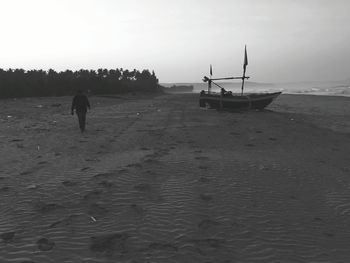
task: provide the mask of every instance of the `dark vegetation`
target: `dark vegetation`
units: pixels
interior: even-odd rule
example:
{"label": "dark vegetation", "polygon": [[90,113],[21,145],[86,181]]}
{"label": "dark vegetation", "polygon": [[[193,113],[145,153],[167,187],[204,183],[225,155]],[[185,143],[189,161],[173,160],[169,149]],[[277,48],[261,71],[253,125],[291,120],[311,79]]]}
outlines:
{"label": "dark vegetation", "polygon": [[26,71],[22,69],[10,69],[6,70],[0,69],[0,98],[28,97],[47,96],[59,96],[72,95],[79,89],[92,94],[118,94],[130,92],[156,92],[162,91],[154,72],[150,73],[148,69],[141,72],[136,70],[131,71],[122,69],[113,69],[109,70],[105,69],[91,70],[85,70],[73,71],[69,70],[58,72],[51,69],[47,71],[41,70],[32,70]]}

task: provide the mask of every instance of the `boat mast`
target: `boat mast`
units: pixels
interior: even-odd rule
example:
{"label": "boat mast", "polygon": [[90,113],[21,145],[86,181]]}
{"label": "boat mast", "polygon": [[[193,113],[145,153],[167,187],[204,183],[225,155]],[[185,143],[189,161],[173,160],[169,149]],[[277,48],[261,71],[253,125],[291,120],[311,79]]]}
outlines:
{"label": "boat mast", "polygon": [[243,70],[242,83],[241,92],[241,96],[243,96],[243,92],[245,80],[246,76],[245,78],[246,71],[246,67],[248,64],[247,52],[246,45],[245,46],[245,50],[244,59]]}
{"label": "boat mast", "polygon": [[210,63],[210,70],[209,74],[210,72],[210,77],[208,81],[208,94],[212,93],[211,92],[212,77],[212,66]]}

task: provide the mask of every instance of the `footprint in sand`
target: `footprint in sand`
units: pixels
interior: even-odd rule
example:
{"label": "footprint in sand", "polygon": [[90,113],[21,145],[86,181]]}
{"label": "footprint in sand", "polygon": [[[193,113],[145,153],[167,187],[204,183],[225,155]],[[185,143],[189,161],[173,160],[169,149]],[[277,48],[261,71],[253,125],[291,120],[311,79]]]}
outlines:
{"label": "footprint in sand", "polygon": [[270,137],[269,140],[274,141],[278,140],[277,139],[273,137]]}
{"label": "footprint in sand", "polygon": [[53,223],[49,226],[49,228],[53,228],[59,226],[66,226],[71,224],[73,219],[79,217],[79,215],[76,215],[72,214],[74,215],[69,215],[69,216],[63,219],[57,221]]}
{"label": "footprint in sand", "polygon": [[209,160],[209,158],[204,156],[199,156],[194,158],[197,160]]}
{"label": "footprint in sand", "polygon": [[213,198],[211,195],[205,194],[200,194],[200,198],[205,201],[211,201]]}
{"label": "footprint in sand", "polygon": [[133,163],[128,165],[125,167],[134,168],[142,168],[142,165],[139,163]]}
{"label": "footprint in sand", "polygon": [[128,252],[127,249],[127,241],[129,237],[130,236],[126,233],[115,233],[111,234],[108,234],[96,236],[91,237],[90,239],[91,243],[90,248],[91,251],[100,253],[104,253],[108,255],[112,255],[114,253],[124,254]]}
{"label": "footprint in sand", "polygon": [[77,182],[69,181],[62,181],[62,184],[67,187],[72,187],[77,185],[78,183]]}
{"label": "footprint in sand", "polygon": [[61,205],[54,203],[47,203],[49,204],[39,201],[36,205],[37,210],[41,213],[46,213],[51,212],[58,209],[62,209],[65,208]]}
{"label": "footprint in sand", "polygon": [[169,149],[163,149],[160,151],[160,155],[162,155],[160,156],[167,155],[171,152],[170,151]]}
{"label": "footprint in sand", "polygon": [[209,239],[202,239],[190,240],[190,241],[198,246],[214,248],[216,249],[221,247],[224,243],[224,240],[212,238],[207,238]]}
{"label": "footprint in sand", "polygon": [[209,169],[207,168],[209,167],[205,166],[200,165],[199,167],[198,165],[198,169],[204,170]]}
{"label": "footprint in sand", "polygon": [[325,236],[330,237],[334,237],[334,234],[332,233],[323,233]]}
{"label": "footprint in sand", "polygon": [[150,164],[160,163],[159,162],[159,161],[154,159],[147,159],[143,162]]}
{"label": "footprint in sand", "polygon": [[131,204],[133,205],[130,205],[131,210],[135,212],[137,215],[142,216],[145,212],[144,208],[143,208],[140,206],[136,204]]}
{"label": "footprint in sand", "polygon": [[164,243],[155,242],[151,243],[148,247],[149,249],[154,250],[158,250],[172,252],[176,252],[178,251],[178,247],[169,243]]}
{"label": "footprint in sand", "polygon": [[134,189],[138,191],[138,194],[144,195],[148,198],[153,200],[154,201],[162,201],[163,199],[159,192],[152,188],[152,186],[148,184],[142,183],[137,185],[136,186],[135,184]]}
{"label": "footprint in sand", "polygon": [[86,200],[95,199],[97,198],[103,193],[102,190],[97,189],[92,191],[84,195],[83,199]]}
{"label": "footprint in sand", "polygon": [[85,159],[85,161],[90,162],[100,162],[100,160],[96,158],[94,159],[89,158]]}
{"label": "footprint in sand", "polygon": [[200,177],[199,180],[199,182],[203,183],[207,183],[210,182],[210,179],[206,177]]}
{"label": "footprint in sand", "polygon": [[145,151],[149,151],[150,149],[146,147],[141,147],[140,150]]}
{"label": "footprint in sand", "polygon": [[42,238],[37,241],[37,243],[38,249],[42,251],[48,251],[52,250],[55,245],[55,242],[47,239],[46,238]]}
{"label": "footprint in sand", "polygon": [[113,187],[113,183],[109,181],[104,180],[100,182],[99,185],[105,188],[108,188],[109,189]]}
{"label": "footprint in sand", "polygon": [[9,188],[11,187],[5,186],[1,188],[0,189],[0,193],[3,192],[7,192],[11,189]]}
{"label": "footprint in sand", "polygon": [[153,171],[149,170],[145,171],[145,174],[150,175],[156,175],[157,173]]}
{"label": "footprint in sand", "polygon": [[26,170],[28,171],[24,171],[19,174],[22,175],[28,175],[34,172],[31,170]]}
{"label": "footprint in sand", "polygon": [[198,225],[199,228],[204,230],[208,229],[212,227],[218,226],[220,224],[217,222],[209,219],[205,219],[201,221]]}
{"label": "footprint in sand", "polygon": [[111,173],[102,173],[94,175],[93,177],[97,179],[100,178],[108,178],[112,177],[116,175],[117,174],[113,173],[109,172]]}
{"label": "footprint in sand", "polygon": [[332,151],[339,151],[339,149],[337,148],[331,148]]}
{"label": "footprint in sand", "polygon": [[89,205],[88,211],[88,215],[95,217],[93,218],[98,218],[102,216],[103,216],[109,212],[106,208],[96,203],[93,203]]}
{"label": "footprint in sand", "polygon": [[134,188],[135,189],[139,191],[146,192],[151,192],[151,186],[149,184],[141,183],[142,184],[135,185]]}
{"label": "footprint in sand", "polygon": [[148,158],[145,160],[149,159],[147,160],[152,159],[162,156],[161,155],[161,151],[160,149],[156,149],[156,152],[155,153],[146,155],[145,158]]}
{"label": "footprint in sand", "polygon": [[12,139],[14,140],[10,140],[10,142],[20,142],[25,140],[22,139]]}
{"label": "footprint in sand", "polygon": [[8,232],[0,234],[0,237],[5,243],[12,242],[15,235],[15,232]]}

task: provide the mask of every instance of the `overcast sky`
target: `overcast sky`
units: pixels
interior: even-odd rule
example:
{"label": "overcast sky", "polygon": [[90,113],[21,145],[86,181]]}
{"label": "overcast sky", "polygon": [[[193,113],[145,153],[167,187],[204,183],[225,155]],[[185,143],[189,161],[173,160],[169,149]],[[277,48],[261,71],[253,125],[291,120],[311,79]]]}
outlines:
{"label": "overcast sky", "polygon": [[1,25],[0,52],[0,68],[48,69],[52,68],[59,70],[84,68],[89,69],[106,68],[153,69],[161,82],[200,82],[202,78],[209,70],[209,64],[213,64],[213,72],[215,77],[224,76],[241,75],[244,51],[244,45],[247,44],[249,64],[246,70],[252,81],[260,81],[337,80],[350,78],[350,0],[175,0],[0,0],[0,21]]}

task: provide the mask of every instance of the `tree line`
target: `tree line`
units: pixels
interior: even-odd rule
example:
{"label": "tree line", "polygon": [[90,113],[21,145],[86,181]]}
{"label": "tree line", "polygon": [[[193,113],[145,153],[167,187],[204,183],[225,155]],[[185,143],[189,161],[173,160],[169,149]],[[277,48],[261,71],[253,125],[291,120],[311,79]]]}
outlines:
{"label": "tree line", "polygon": [[78,71],[73,71],[69,70],[58,72],[52,69],[47,71],[41,70],[30,70],[26,71],[22,69],[10,69],[6,70],[0,69],[0,98],[28,97],[47,96],[59,96],[72,95],[79,89],[92,94],[117,94],[131,92],[157,92],[161,90],[159,83],[154,71],[145,70],[139,71],[135,69],[132,71],[122,69],[110,69],[86,70],[82,69]]}

